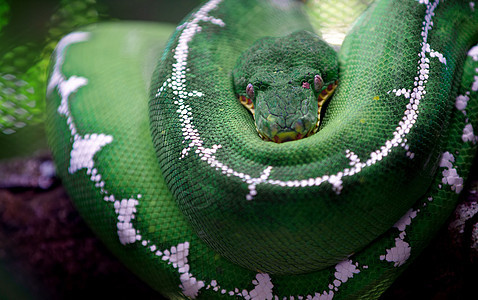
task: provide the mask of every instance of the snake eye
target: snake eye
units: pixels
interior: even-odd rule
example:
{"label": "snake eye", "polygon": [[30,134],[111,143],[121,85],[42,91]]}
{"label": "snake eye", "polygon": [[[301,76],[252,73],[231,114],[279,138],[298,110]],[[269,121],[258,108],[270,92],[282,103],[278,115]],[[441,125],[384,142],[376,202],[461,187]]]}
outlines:
{"label": "snake eye", "polygon": [[249,83],[246,88],[246,93],[250,100],[254,99],[254,88],[252,84],[250,83]]}
{"label": "snake eye", "polygon": [[316,92],[320,92],[322,88],[324,83],[322,77],[319,75],[315,75],[314,78],[314,88]]}

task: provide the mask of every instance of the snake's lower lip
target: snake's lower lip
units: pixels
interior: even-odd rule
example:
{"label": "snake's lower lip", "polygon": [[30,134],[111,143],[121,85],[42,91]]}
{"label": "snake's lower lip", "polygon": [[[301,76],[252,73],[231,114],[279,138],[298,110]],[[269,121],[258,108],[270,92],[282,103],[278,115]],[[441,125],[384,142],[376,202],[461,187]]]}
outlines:
{"label": "snake's lower lip", "polygon": [[274,137],[270,138],[264,135],[260,135],[263,136],[263,139],[277,143],[281,143],[298,140],[307,136],[309,135],[303,135],[302,133],[292,132],[282,132],[278,134],[273,136]]}

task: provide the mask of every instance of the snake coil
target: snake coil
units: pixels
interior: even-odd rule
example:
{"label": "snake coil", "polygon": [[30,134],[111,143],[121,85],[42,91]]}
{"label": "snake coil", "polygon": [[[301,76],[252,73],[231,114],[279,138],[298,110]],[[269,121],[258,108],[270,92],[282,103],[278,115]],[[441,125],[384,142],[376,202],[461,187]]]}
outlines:
{"label": "snake coil", "polygon": [[347,36],[339,53],[339,84],[321,123],[319,132],[305,139],[279,144],[264,141],[258,136],[252,118],[236,98],[231,75],[237,59],[254,41],[264,36],[280,36],[300,30],[312,30],[300,4],[290,1],[210,0],[193,12],[175,30],[162,55],[163,25],[133,23],[99,25],[69,34],[58,44],[52,64],[48,87],[48,133],[59,172],[81,213],[104,241],[126,264],[153,287],[170,298],[192,298],[297,299],[377,298],[428,242],[453,209],[471,165],[478,139],[473,130],[478,119],[478,103],[473,78],[477,63],[467,52],[478,39],[478,15],[467,1],[403,1],[379,0],[370,6]]}

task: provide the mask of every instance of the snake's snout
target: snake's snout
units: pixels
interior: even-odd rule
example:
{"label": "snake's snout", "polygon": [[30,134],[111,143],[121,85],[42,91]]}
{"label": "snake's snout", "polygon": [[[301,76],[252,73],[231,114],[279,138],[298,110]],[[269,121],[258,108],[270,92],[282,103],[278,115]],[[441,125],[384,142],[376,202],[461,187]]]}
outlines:
{"label": "snake's snout", "polygon": [[272,89],[261,92],[257,97],[257,104],[255,117],[256,127],[264,140],[280,143],[298,140],[309,136],[315,132],[318,124],[318,107],[316,97],[311,89],[307,89],[290,84],[286,84],[282,86],[276,86]]}
{"label": "snake's snout", "polygon": [[295,141],[309,136],[314,133],[315,125],[310,122],[307,118],[300,118],[294,121],[286,127],[282,126],[280,120],[277,120],[277,117],[271,114],[266,119],[263,124],[258,124],[258,130],[260,135],[264,140],[271,141],[277,143],[282,143],[291,141]]}

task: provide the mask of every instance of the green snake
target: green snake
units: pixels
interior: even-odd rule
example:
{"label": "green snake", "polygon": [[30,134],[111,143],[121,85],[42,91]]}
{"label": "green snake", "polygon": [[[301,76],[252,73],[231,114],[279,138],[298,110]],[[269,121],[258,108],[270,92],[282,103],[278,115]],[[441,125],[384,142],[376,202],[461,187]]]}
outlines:
{"label": "green snake", "polygon": [[[244,56],[261,57],[250,51],[262,37],[281,37],[282,43],[312,29],[300,3],[280,0],[210,0],[191,13],[176,29],[167,43],[163,43],[170,31],[160,24],[108,23],[91,26],[66,35],[58,44],[53,55],[47,87],[47,133],[60,176],[82,215],[110,249],[134,272],[168,298],[318,299],[377,298],[422,250],[455,206],[474,157],[478,138],[474,133],[478,118],[477,53],[472,46],[478,42],[478,17],[472,2],[418,0],[401,1],[379,0],[371,5],[348,34],[338,54],[338,88],[323,110],[318,127],[299,134],[308,137],[280,144],[261,139],[253,117],[239,100],[241,93],[258,98],[269,87],[281,81],[271,92],[283,97],[282,86],[296,82],[298,89],[314,90],[312,99],[337,78],[324,75],[333,56],[325,51],[323,56],[299,45],[280,54],[295,61],[324,60],[316,66],[300,64],[294,76],[278,67],[266,67],[277,54],[264,59],[264,66],[240,66]],[[254,68],[260,72],[258,80],[246,75],[242,86],[233,80]],[[318,73],[326,85],[315,88]],[[313,110],[314,122],[317,126],[319,111]],[[264,103],[254,103],[255,115]]]}

